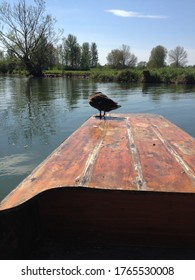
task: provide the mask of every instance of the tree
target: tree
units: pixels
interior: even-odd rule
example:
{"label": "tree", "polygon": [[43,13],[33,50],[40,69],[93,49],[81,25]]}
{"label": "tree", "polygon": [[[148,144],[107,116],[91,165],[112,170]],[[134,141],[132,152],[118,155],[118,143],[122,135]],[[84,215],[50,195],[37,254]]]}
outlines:
{"label": "tree", "polygon": [[138,70],[139,69],[143,69],[146,68],[147,62],[145,61],[140,61],[137,65]]}
{"label": "tree", "polygon": [[0,72],[5,73],[12,73],[14,70],[23,68],[23,66],[20,60],[16,57],[14,53],[10,51],[5,52],[5,51],[1,52],[0,53]]}
{"label": "tree", "polygon": [[88,42],[84,42],[81,49],[82,49],[81,60],[81,66],[80,66],[82,70],[89,70],[90,68],[90,62],[91,58],[90,47]]}
{"label": "tree", "polygon": [[0,39],[1,43],[5,46],[7,50],[11,50],[23,63],[26,69],[30,75],[37,76],[43,76],[43,67],[44,63],[42,63],[48,54],[48,52],[44,52],[44,49],[48,46],[54,43],[57,39],[57,35],[54,30],[54,26],[55,20],[49,15],[45,15],[45,0],[34,0],[35,6],[29,5],[28,7],[25,0],[19,0],[17,4],[10,4],[5,1],[0,4],[0,19],[2,23],[0,27]]}
{"label": "tree", "polygon": [[168,56],[169,56],[169,60],[172,64],[171,65],[175,67],[182,67],[186,65],[187,61],[187,53],[183,47],[179,46],[177,46],[174,50],[170,50]]}
{"label": "tree", "polygon": [[55,53],[56,51],[53,45],[53,44],[47,42],[47,38],[43,37],[42,37],[37,45],[36,49],[34,51],[31,55],[31,63],[34,68],[35,68],[37,73],[40,73],[40,75],[38,74],[37,76],[41,76],[42,74],[42,70],[45,69],[49,68],[51,69],[55,64]]}
{"label": "tree", "polygon": [[48,44],[47,46],[47,50],[46,48],[48,54],[45,66],[44,68],[46,69],[47,68],[51,69],[57,65],[58,65],[58,57],[57,57],[58,55],[57,50],[52,44]]}
{"label": "tree", "polygon": [[61,44],[57,46],[56,51],[56,63],[57,69],[61,69],[61,70],[63,69],[64,61],[64,53],[62,44]]}
{"label": "tree", "polygon": [[66,68],[77,69],[80,67],[81,53],[81,49],[78,43],[77,42],[77,37],[71,34],[69,34],[67,38],[64,38],[64,56]]}
{"label": "tree", "polygon": [[122,57],[122,65],[124,69],[125,67],[126,66],[131,67],[135,67],[135,66],[137,62],[137,57],[133,54],[130,52],[130,47],[126,45],[123,44],[121,49]]}
{"label": "tree", "polygon": [[97,46],[95,42],[94,42],[92,43],[91,44],[91,60],[90,67],[95,68],[93,67],[97,67],[98,61],[98,53]]}
{"label": "tree", "polygon": [[122,68],[122,63],[121,65],[122,58],[122,54],[120,50],[118,49],[114,49],[107,55],[107,59],[108,65],[110,65],[112,67],[117,69]]}
{"label": "tree", "polygon": [[112,66],[114,68],[119,69],[123,69],[127,67],[135,67],[137,61],[137,57],[133,54],[130,51],[130,47],[126,45],[122,45],[122,48],[120,49],[115,49],[110,52],[107,57],[108,65]]}
{"label": "tree", "polygon": [[152,49],[148,64],[149,67],[160,68],[160,67],[164,67],[165,65],[165,61],[167,54],[167,49],[164,47],[160,45],[156,46],[156,47]]}

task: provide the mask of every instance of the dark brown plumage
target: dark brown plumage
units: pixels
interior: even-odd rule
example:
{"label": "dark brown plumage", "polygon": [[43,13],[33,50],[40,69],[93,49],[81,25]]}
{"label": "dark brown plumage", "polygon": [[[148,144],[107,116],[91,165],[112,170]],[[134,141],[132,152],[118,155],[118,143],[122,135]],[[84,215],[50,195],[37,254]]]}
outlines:
{"label": "dark brown plumage", "polygon": [[104,112],[103,116],[105,116],[105,113],[118,108],[121,107],[121,106],[117,104],[117,103],[101,92],[94,92],[94,93],[90,95],[88,100],[90,105],[95,108],[99,110],[100,112],[100,118],[102,117],[101,112],[102,111]]}

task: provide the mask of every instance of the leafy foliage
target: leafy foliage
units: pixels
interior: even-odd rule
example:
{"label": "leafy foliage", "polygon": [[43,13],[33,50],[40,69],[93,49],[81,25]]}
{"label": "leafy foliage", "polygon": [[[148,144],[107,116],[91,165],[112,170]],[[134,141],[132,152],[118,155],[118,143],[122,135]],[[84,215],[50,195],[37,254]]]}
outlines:
{"label": "leafy foliage", "polygon": [[88,42],[84,42],[86,43],[83,43],[81,50],[82,50],[81,61],[81,69],[85,70],[89,70],[90,68],[91,55],[90,51],[90,47]]}
{"label": "leafy foliage", "polygon": [[[107,57],[108,64],[102,68],[98,63],[98,52],[96,42],[91,43],[85,42],[81,45],[77,42],[77,37],[71,34],[62,39],[62,45],[56,45],[59,33],[54,32],[54,26],[55,20],[49,15],[45,15],[45,0],[34,0],[34,5],[27,5],[25,0],[18,0],[18,4],[10,4],[4,1],[0,4],[0,42],[4,45],[6,54],[0,53],[0,73],[24,72],[34,76],[42,76],[45,70],[53,69],[62,71],[62,76],[65,70],[76,70],[78,75],[79,70],[90,71],[85,75],[90,75],[94,80],[101,81],[130,82],[187,83],[194,83],[194,72],[188,68],[181,69],[187,64],[187,53],[183,47],[178,46],[168,53],[166,48],[160,45],[153,48],[148,62],[142,61],[137,64],[137,57],[130,51],[130,47],[124,44],[118,49],[111,50]],[[167,67],[165,61],[168,54],[171,67]]]}
{"label": "leafy foliage", "polygon": [[177,67],[184,67],[186,65],[187,61],[187,53],[184,49],[183,47],[179,46],[177,46],[174,50],[170,50],[168,56],[169,54],[169,60],[172,64],[172,66]]}
{"label": "leafy foliage", "polygon": [[113,50],[108,54],[107,58],[108,66],[109,64],[112,68],[119,69],[123,69],[129,67],[134,67],[136,66],[137,58],[135,55],[130,52],[130,47],[126,45],[122,45],[122,48],[120,49],[115,49]]}
{"label": "leafy foliage", "polygon": [[91,66],[92,67],[96,67],[97,65],[98,59],[97,44],[93,42],[90,47],[89,42],[84,42],[81,47],[77,41],[77,37],[69,33],[68,37],[63,39],[63,44],[61,47],[62,64],[65,64],[65,69],[78,70],[78,69],[89,70]]}
{"label": "leafy foliage", "polygon": [[97,46],[95,42],[94,41],[91,45],[91,56],[90,67],[92,68],[97,67],[98,63],[98,53]]}
{"label": "leafy foliage", "polygon": [[156,46],[156,47],[152,49],[148,64],[147,66],[151,68],[157,68],[164,67],[165,65],[165,61],[167,54],[167,49],[164,47],[160,45]]}
{"label": "leafy foliage", "polygon": [[[12,5],[6,2],[2,2],[0,5],[0,18],[1,22],[0,31],[0,40],[7,50],[12,52],[15,56],[21,60],[27,71],[31,74],[35,76],[41,76],[46,59],[47,53],[47,48],[53,44],[56,40],[57,36],[54,30],[54,19],[49,15],[45,15],[45,0],[34,0],[35,6],[29,5],[28,7],[25,0],[20,0],[17,4]],[[43,51],[45,48],[46,52]]]}
{"label": "leafy foliage", "polygon": [[149,83],[153,83],[180,84],[178,83],[187,84],[194,84],[195,82],[195,69],[193,68],[177,68],[168,67],[164,68],[146,70],[136,69],[117,70],[110,69],[110,70],[105,68],[100,70],[96,69],[96,71],[90,71],[90,76],[93,80],[103,82],[112,82],[129,83],[136,82]]}

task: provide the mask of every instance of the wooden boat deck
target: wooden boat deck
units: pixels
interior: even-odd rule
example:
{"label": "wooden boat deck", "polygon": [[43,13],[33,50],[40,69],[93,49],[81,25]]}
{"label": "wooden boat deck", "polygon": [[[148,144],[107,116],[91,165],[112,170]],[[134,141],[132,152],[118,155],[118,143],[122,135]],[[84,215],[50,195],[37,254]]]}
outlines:
{"label": "wooden boat deck", "polygon": [[[117,255],[117,248],[130,248],[127,246],[159,246],[163,248],[174,247],[195,248],[195,139],[159,115],[141,114],[110,114],[104,119],[92,117],[88,120],[66,140],[0,203],[0,258],[6,259],[35,257],[41,259],[41,248],[52,256],[60,254],[55,244],[62,251],[66,252],[68,248],[76,246],[76,250],[82,247],[82,252],[89,253],[91,246],[103,248],[112,248],[112,252]],[[131,258],[131,249],[126,249],[127,258]],[[54,244],[54,255],[50,252],[51,244]],[[163,258],[162,251],[158,251],[158,258]],[[48,257],[47,253],[42,255],[44,259]],[[65,253],[64,258],[70,258]],[[169,252],[175,251],[169,248]],[[105,257],[101,249],[103,259]],[[94,258],[87,254],[88,258]]]}
{"label": "wooden boat deck", "polygon": [[116,190],[166,192],[195,193],[195,140],[186,133],[161,116],[157,115],[143,114],[110,114],[104,119],[100,119],[96,117],[92,117],[88,120],[66,140],[42,163],[14,190],[0,203],[0,210],[11,208],[23,203],[42,192],[53,188],[76,187],[94,188],[108,190]]}

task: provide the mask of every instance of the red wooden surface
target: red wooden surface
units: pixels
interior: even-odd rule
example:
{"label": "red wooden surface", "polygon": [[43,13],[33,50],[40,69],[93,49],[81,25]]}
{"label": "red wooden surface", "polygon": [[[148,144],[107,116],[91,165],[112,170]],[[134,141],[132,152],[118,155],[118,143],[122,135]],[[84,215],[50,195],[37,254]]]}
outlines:
{"label": "red wooden surface", "polygon": [[67,139],[43,162],[16,188],[0,203],[0,210],[4,210],[19,205],[44,191],[55,188],[76,187],[84,187],[89,188],[117,190],[166,192],[181,193],[195,193],[195,139],[177,127],[161,116],[157,115],[143,114],[110,114],[104,119],[93,117],[89,119]]}

